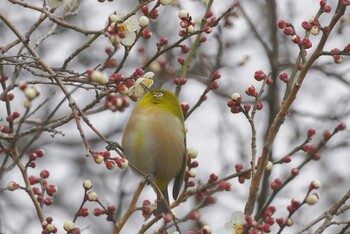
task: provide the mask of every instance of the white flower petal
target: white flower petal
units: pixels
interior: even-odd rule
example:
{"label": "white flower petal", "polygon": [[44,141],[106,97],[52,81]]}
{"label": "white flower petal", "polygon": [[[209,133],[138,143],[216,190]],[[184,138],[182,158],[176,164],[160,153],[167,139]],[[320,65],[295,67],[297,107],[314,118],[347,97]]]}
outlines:
{"label": "white flower petal", "polygon": [[139,24],[138,20],[132,17],[129,18],[125,21],[124,22],[127,26],[127,31],[131,32],[135,32],[137,29],[139,25]]}
{"label": "white flower petal", "polygon": [[152,72],[148,72],[144,74],[143,77],[143,78],[152,79],[153,78],[155,74]]}
{"label": "white flower petal", "polygon": [[234,228],[233,227],[233,223],[231,222],[226,222],[224,226],[225,228],[226,234],[235,234]]}
{"label": "white flower petal", "polygon": [[115,14],[117,17],[117,21],[119,22],[123,22],[124,18],[126,15],[127,14],[119,12]]}
{"label": "white flower petal", "polygon": [[239,211],[235,211],[232,215],[231,217],[231,221],[236,224],[243,224],[245,221],[245,216],[243,212]]}
{"label": "white flower petal", "polygon": [[136,38],[136,33],[134,32],[130,32],[126,31],[125,33],[125,37],[120,39],[121,43],[126,46],[131,46],[134,42]]}

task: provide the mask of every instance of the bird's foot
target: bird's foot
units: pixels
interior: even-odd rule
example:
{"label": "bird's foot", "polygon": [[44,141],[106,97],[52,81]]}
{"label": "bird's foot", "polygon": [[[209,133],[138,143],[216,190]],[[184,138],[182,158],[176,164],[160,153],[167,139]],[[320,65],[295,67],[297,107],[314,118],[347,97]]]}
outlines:
{"label": "bird's foot", "polygon": [[149,174],[145,176],[144,179],[145,182],[148,186],[153,180],[154,182],[154,175],[150,174]]}
{"label": "bird's foot", "polygon": [[118,142],[113,141],[109,141],[107,147],[106,145],[106,150],[109,151],[115,148],[117,148],[122,151],[123,151],[122,147],[121,146]]}

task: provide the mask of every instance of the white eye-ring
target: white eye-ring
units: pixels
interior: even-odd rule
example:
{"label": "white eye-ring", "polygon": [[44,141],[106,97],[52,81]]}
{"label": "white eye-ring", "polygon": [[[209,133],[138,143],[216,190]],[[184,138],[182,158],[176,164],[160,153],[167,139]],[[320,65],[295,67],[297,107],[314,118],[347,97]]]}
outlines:
{"label": "white eye-ring", "polygon": [[156,92],[155,94],[154,92],[154,97],[162,97],[163,95],[164,94],[160,92]]}

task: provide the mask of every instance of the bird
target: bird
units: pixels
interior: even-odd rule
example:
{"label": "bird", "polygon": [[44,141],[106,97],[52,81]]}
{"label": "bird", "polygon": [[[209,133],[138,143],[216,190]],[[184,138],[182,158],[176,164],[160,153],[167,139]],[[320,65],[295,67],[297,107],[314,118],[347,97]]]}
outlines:
{"label": "bird", "polygon": [[186,136],[183,112],[177,96],[170,91],[162,89],[156,89],[154,90],[148,90],[137,104],[132,113],[126,125],[122,139],[122,147],[128,161],[146,175],[151,177],[159,188],[167,204],[157,194],[157,207],[156,214],[159,215],[169,213],[168,207],[169,203],[168,185],[171,180],[175,178],[172,194],[176,201],[183,183],[186,166]]}

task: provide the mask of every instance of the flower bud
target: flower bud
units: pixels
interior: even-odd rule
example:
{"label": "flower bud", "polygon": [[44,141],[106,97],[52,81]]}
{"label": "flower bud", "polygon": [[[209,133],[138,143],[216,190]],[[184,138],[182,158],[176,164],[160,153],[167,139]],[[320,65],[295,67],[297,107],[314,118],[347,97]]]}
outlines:
{"label": "flower bud", "polygon": [[191,177],[195,177],[197,175],[197,171],[193,168],[191,168],[188,172],[189,176]]}
{"label": "flower bud", "polygon": [[311,34],[316,36],[317,35],[319,34],[320,30],[319,26],[314,25],[314,27],[313,25],[310,31]]}
{"label": "flower bud", "polygon": [[188,148],[187,151],[187,156],[193,159],[197,157],[198,153],[198,150],[192,147],[190,148]]}
{"label": "flower bud", "polygon": [[84,189],[89,190],[93,187],[93,185],[91,181],[92,180],[85,180],[83,183],[83,185]]}
{"label": "flower bud", "polygon": [[319,198],[318,197],[315,193],[308,195],[305,200],[307,204],[312,205],[316,204]]}
{"label": "flower bud", "polygon": [[316,189],[320,188],[321,184],[322,183],[318,180],[315,180],[311,182],[309,188],[310,190],[315,189]]}
{"label": "flower bud", "polygon": [[181,19],[188,18],[189,15],[187,11],[185,10],[180,10],[178,14],[178,17]]}
{"label": "flower bud", "polygon": [[160,3],[164,6],[168,5],[172,3],[172,0],[160,0]]}
{"label": "flower bud", "polygon": [[38,96],[38,93],[36,89],[34,88],[27,88],[24,90],[24,94],[25,96],[28,100],[32,100]]}
{"label": "flower bud", "polygon": [[87,194],[87,199],[90,201],[97,201],[98,200],[98,196],[96,192],[91,192]]}
{"label": "flower bud", "polygon": [[268,172],[269,171],[272,169],[273,165],[274,164],[270,161],[269,160],[265,168]]}
{"label": "flower bud", "polygon": [[241,93],[234,93],[231,95],[231,99],[239,103],[241,103],[242,98],[240,94]]}
{"label": "flower bud", "polygon": [[140,27],[146,27],[149,23],[149,18],[145,16],[141,16],[141,18],[140,16],[138,20]]}
{"label": "flower bud", "polygon": [[13,191],[19,188],[19,185],[15,182],[12,181],[7,184],[7,188],[9,191]]}
{"label": "flower bud", "polygon": [[69,220],[68,220],[64,222],[64,226],[63,226],[66,231],[69,232],[73,230],[75,226],[73,221]]}
{"label": "flower bud", "polygon": [[122,158],[118,161],[120,162],[120,166],[118,163],[118,165],[120,169],[124,169],[128,167],[128,160],[124,158]]}

